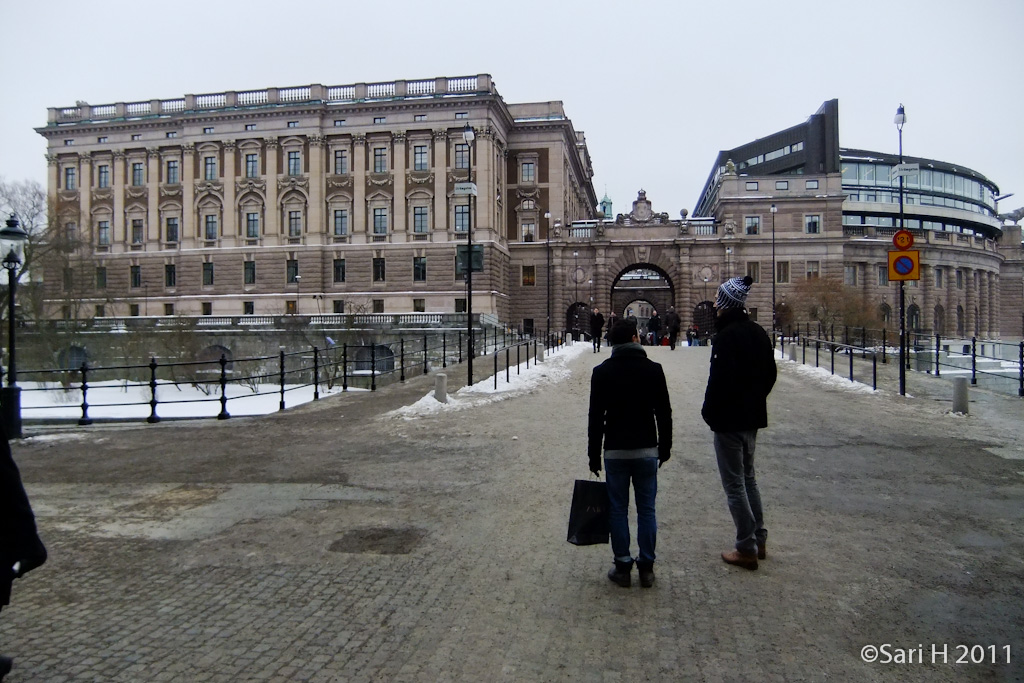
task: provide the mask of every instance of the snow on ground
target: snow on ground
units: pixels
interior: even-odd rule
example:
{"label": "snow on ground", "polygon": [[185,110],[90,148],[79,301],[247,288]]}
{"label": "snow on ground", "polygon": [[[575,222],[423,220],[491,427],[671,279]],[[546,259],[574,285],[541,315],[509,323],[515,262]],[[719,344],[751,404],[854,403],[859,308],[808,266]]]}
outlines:
{"label": "snow on ground", "polygon": [[797,361],[791,361],[776,349],[775,354],[776,360],[785,361],[783,366],[806,378],[814,380],[824,385],[853,393],[882,394],[881,390],[875,390],[869,385],[856,381],[850,381],[848,377],[838,374],[833,374],[826,368],[802,364]]}
{"label": "snow on ground", "polygon": [[567,378],[571,373],[567,363],[592,347],[589,343],[578,342],[547,353],[543,363],[530,362],[528,370],[525,363],[510,368],[509,381],[505,380],[506,372],[499,370],[496,389],[493,375],[448,395],[448,403],[442,403],[436,400],[432,391],[415,403],[384,414],[384,418],[401,418],[409,420],[445,412],[463,410],[527,394],[545,386],[556,384]]}

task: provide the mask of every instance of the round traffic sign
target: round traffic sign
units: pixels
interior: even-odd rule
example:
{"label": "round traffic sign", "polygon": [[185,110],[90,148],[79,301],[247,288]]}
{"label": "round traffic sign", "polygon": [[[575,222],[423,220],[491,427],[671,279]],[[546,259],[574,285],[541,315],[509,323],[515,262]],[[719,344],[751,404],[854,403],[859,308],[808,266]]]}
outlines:
{"label": "round traffic sign", "polygon": [[914,262],[909,256],[898,256],[893,262],[893,267],[896,271],[898,273],[902,275],[906,275],[912,272],[914,268]]}
{"label": "round traffic sign", "polygon": [[913,235],[910,231],[903,229],[896,231],[893,237],[893,243],[896,248],[900,250],[906,250],[912,247],[914,243],[914,239]]}

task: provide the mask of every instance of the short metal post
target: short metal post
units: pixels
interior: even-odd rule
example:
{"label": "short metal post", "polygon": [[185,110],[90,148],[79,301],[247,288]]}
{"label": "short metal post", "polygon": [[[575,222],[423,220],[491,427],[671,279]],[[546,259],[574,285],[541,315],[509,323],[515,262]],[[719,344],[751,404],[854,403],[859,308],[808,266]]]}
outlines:
{"label": "short metal post", "polygon": [[343,391],[347,392],[348,388],[347,357],[347,342],[343,346],[342,368],[343,374]]}
{"label": "short metal post", "polygon": [[285,353],[282,346],[279,353],[279,375],[280,393],[279,410],[281,411],[285,410]]}
{"label": "short metal post", "polygon": [[866,332],[866,327],[862,326],[862,358],[866,358],[866,345],[867,341]]}
{"label": "short metal post", "polygon": [[835,373],[835,357],[836,347],[833,342],[830,346],[830,372],[833,376]]}
{"label": "short metal post", "polygon": [[314,346],[313,349],[313,369],[314,391],[313,397],[314,401],[319,399],[318,383],[319,365],[319,354],[318,347]]}
{"label": "short metal post", "polygon": [[505,348],[506,374],[506,383],[510,383],[510,349],[507,345]]}
{"label": "short metal post", "polygon": [[976,338],[972,336],[971,345],[972,366],[972,370],[971,385],[977,385],[976,366],[977,357],[976,350]]}
{"label": "short metal post", "polygon": [[854,380],[854,356],[852,348],[847,349],[849,356],[849,378],[852,383]]}
{"label": "short metal post", "polygon": [[425,376],[428,372],[428,339],[427,335],[424,335],[423,342],[423,373]]}
{"label": "short metal post", "polygon": [[820,343],[819,339],[815,339],[815,366],[819,368],[820,350]]}
{"label": "short metal post", "polygon": [[807,337],[805,337],[801,340],[802,342],[802,364],[806,365],[806,354],[808,342]]}
{"label": "short metal post", "polygon": [[938,334],[936,334],[935,359],[935,373],[936,377],[940,377],[940,356],[941,336]]}
{"label": "short metal post", "polygon": [[371,391],[376,391],[376,344],[371,344]]}
{"label": "short metal post", "polygon": [[494,389],[497,390],[498,376],[498,354],[496,350],[493,355],[494,379]]}
{"label": "short metal post", "polygon": [[446,333],[442,333],[442,367],[447,369],[447,361],[446,338]]}
{"label": "short metal post", "polygon": [[462,348],[462,332],[461,329],[458,333],[458,362],[460,365],[463,361]]}
{"label": "short metal post", "polygon": [[521,362],[520,357],[521,344],[517,344],[516,346],[517,350],[517,375],[521,374],[520,373],[520,367],[519,367]]}
{"label": "short metal post", "polygon": [[1019,345],[1019,384],[1018,395],[1024,398],[1024,340]]}
{"label": "short metal post", "polygon": [[156,423],[161,420],[157,415],[157,364],[155,357],[151,357],[149,365],[150,371],[150,382],[151,398],[150,403],[151,409],[151,413],[147,420],[148,423]]}
{"label": "short metal post", "polygon": [[873,390],[877,390],[877,353],[873,351],[872,359],[872,386]]}
{"label": "short metal post", "polygon": [[886,328],[883,327],[882,332],[882,363],[885,364],[887,363],[887,352],[886,347],[887,343]]}
{"label": "short metal post", "polygon": [[400,381],[404,383],[406,381],[405,372],[405,360],[404,343],[404,339],[400,339]]}
{"label": "short metal post", "polygon": [[221,394],[220,398],[221,410],[216,419],[228,419],[230,416],[226,408],[227,403],[226,390],[227,381],[226,378],[226,369],[227,361],[226,356],[223,352],[219,360],[220,368],[220,384]]}
{"label": "short metal post", "polygon": [[87,400],[87,394],[88,388],[87,379],[88,367],[86,362],[83,363],[80,369],[82,379],[81,384],[82,398],[82,402],[81,406],[82,410],[82,416],[77,423],[80,425],[89,425],[93,422],[88,415],[88,410],[89,406]]}

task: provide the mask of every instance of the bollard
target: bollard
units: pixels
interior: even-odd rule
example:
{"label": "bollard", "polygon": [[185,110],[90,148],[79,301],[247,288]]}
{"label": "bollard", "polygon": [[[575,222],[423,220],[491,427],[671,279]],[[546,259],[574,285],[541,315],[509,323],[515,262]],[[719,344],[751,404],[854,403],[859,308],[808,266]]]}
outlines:
{"label": "bollard", "polygon": [[789,344],[789,353],[788,351],[789,360],[793,361],[797,361],[797,345],[794,341]]}
{"label": "bollard", "polygon": [[967,377],[955,377],[953,380],[953,412],[968,415],[968,392],[969,394]]}
{"label": "bollard", "polygon": [[435,377],[434,397],[438,402],[446,404],[448,402],[447,395],[447,375],[444,373],[438,373]]}
{"label": "bollard", "polygon": [[536,361],[539,363],[544,362],[544,357],[545,353],[543,345],[539,345],[541,346],[537,346],[536,354]]}

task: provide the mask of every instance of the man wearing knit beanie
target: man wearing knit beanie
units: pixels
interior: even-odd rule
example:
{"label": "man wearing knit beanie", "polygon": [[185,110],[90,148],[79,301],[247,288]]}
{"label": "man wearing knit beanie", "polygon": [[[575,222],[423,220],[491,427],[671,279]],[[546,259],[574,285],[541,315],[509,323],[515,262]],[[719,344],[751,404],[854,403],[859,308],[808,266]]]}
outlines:
{"label": "man wearing knit beanie", "polygon": [[764,329],[749,318],[744,305],[754,280],[748,276],[728,280],[719,287],[715,304],[718,314],[715,322],[716,334],[712,343],[710,373],[701,415],[714,433],[714,445],[720,476],[737,532],[734,550],[721,553],[726,563],[753,570],[758,568],[758,560],[766,558],[766,532],[763,510],[755,476],[754,459],[757,430],[767,427],[767,397],[775,382],[777,373],[772,343]]}

